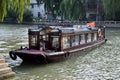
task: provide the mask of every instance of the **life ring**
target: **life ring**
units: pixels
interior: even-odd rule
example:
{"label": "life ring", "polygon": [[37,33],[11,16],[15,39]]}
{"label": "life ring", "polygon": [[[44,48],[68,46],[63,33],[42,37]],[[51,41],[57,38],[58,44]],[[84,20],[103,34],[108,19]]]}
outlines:
{"label": "life ring", "polygon": [[102,33],[100,27],[98,30],[98,36],[101,37]]}
{"label": "life ring", "polygon": [[17,59],[17,55],[15,53],[11,52],[9,54],[12,59],[15,60]]}

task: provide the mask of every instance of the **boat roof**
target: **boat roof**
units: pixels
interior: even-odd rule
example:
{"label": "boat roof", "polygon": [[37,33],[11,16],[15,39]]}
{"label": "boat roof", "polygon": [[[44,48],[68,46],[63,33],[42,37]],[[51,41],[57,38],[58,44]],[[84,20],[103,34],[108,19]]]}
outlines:
{"label": "boat roof", "polygon": [[88,31],[86,32],[90,31],[97,30],[97,27],[92,28],[88,27],[85,25],[74,25],[71,27],[63,27],[57,28],[52,30],[51,32],[58,32],[59,30],[63,33],[68,33],[73,32],[77,33],[78,32],[84,32]]}
{"label": "boat roof", "polygon": [[63,33],[71,33],[75,32],[73,33],[82,32],[86,32],[95,30],[99,29],[97,27],[91,28],[93,27],[88,27],[85,25],[74,25],[70,27],[64,26],[65,27],[61,26],[39,26],[38,28],[30,29],[28,30],[33,31],[41,31],[45,29],[52,29],[51,32],[57,32],[61,31]]}

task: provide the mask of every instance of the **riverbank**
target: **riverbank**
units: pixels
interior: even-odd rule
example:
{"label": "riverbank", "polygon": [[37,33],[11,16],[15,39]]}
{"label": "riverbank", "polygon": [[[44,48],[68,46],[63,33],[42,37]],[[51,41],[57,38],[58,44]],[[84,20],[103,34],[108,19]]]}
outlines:
{"label": "riverbank", "polygon": [[19,23],[10,21],[11,22],[5,21],[4,22],[0,22],[0,24],[11,24],[24,25],[39,25],[39,23],[29,22],[23,22]]}
{"label": "riverbank", "polygon": [[[84,25],[88,22],[86,21],[64,21],[62,22],[54,20],[55,21],[45,21],[31,22],[23,22],[19,23],[10,21],[12,22],[3,21],[5,22],[0,22],[0,24],[19,24],[22,25],[20,24],[25,25],[60,25],[64,26],[75,25],[79,25],[77,24],[82,25]],[[95,21],[95,24],[99,26],[106,26],[108,28],[120,28],[120,21]]]}

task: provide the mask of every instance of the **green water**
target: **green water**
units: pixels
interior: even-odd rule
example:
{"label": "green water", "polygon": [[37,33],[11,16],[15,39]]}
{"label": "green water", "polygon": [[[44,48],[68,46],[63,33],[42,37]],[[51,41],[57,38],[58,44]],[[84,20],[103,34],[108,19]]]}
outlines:
{"label": "green water", "polygon": [[1,24],[0,27],[0,53],[3,54],[6,60],[6,62],[8,62],[10,67],[12,67],[13,71],[17,72],[16,73],[16,77],[15,77],[11,80],[120,80],[120,39],[120,29],[107,29],[106,31],[106,35],[108,40],[107,43],[92,50],[87,51],[83,52],[80,52],[81,55],[78,57],[71,58],[71,59],[55,63],[39,65],[40,64],[21,64],[21,60],[19,58],[15,61],[11,60],[9,57],[8,53],[11,49],[12,50],[19,48],[21,46],[28,46],[28,31],[27,33],[28,28],[32,27],[36,27],[37,26],[23,25],[5,25]]}

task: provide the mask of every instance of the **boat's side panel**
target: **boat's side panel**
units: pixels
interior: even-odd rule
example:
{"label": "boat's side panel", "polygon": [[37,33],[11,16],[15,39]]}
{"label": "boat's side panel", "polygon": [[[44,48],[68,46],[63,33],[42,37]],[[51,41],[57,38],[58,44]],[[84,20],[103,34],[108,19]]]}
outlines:
{"label": "boat's side panel", "polygon": [[60,54],[56,55],[46,56],[46,59],[48,63],[51,62],[56,62],[67,59],[68,57],[67,53],[63,53],[65,54]]}
{"label": "boat's side panel", "polygon": [[[71,58],[71,57],[80,55],[80,51],[87,50],[85,49],[95,48],[95,47],[104,43],[105,43],[105,40],[100,40],[98,41],[97,41],[94,43],[82,46],[79,48],[71,50],[64,51],[64,53],[56,55],[52,54],[54,55],[47,55],[46,53],[46,58],[47,62],[54,62],[67,59],[67,58]],[[51,54],[53,53],[48,53]],[[56,51],[56,53],[57,53],[57,52]]]}

